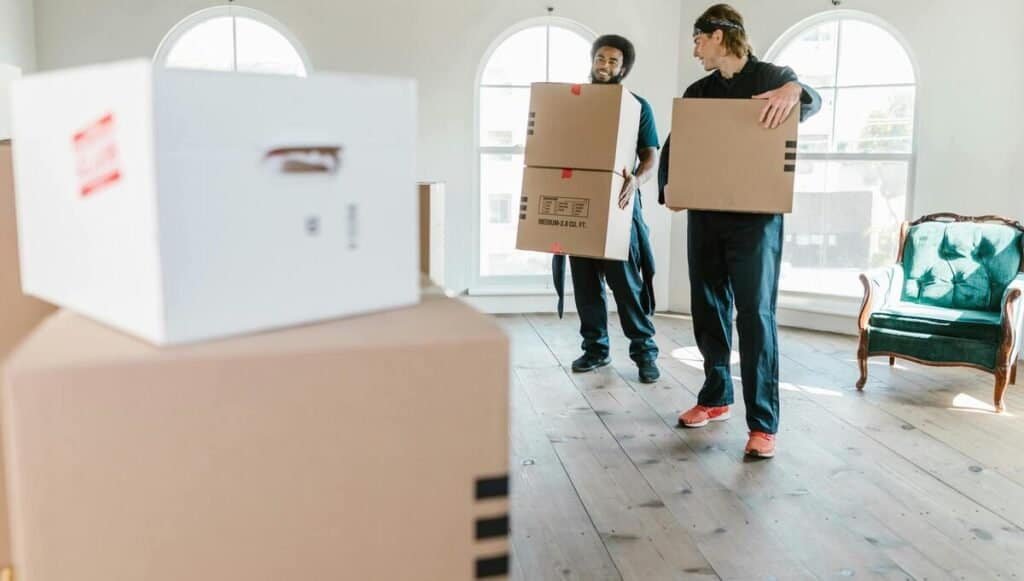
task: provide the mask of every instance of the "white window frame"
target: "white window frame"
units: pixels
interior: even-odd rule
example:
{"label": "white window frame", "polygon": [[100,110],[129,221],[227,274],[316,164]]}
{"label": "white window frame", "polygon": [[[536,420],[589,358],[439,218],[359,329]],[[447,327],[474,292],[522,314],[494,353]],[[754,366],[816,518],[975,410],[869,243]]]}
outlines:
{"label": "white window frame", "polygon": [[514,195],[508,194],[503,194],[488,199],[488,205],[492,204],[496,201],[502,202],[501,207],[502,217],[506,219],[502,221],[494,221],[494,205],[488,207],[488,222],[495,224],[505,224],[512,223],[514,215],[518,215],[518,212],[513,213],[512,209],[514,202],[518,200]]}
{"label": "white window frame", "polygon": [[[910,153],[867,154],[863,153],[798,153],[797,160],[830,162],[834,161],[898,161],[907,163],[907,188],[904,212],[904,219],[908,219],[913,208],[916,182],[920,100],[920,72],[917,60],[904,36],[885,20],[873,14],[857,10],[842,9],[823,12],[804,19],[788,29],[774,42],[766,53],[765,60],[772,62],[787,46],[808,29],[834,21],[857,20],[876,26],[887,32],[898,42],[910,61],[914,76],[914,83],[881,84],[865,86],[872,88],[915,88],[914,111]],[[862,294],[859,285],[848,294],[815,293],[799,290],[780,288],[780,296],[801,297],[860,298]],[[842,26],[840,21],[836,42],[836,89],[859,88],[855,86],[839,85],[838,76],[840,61]],[[833,137],[835,129],[835,117],[833,117]]]}
{"label": "white window frame", "polygon": [[492,42],[479,62],[473,88],[474,98],[473,175],[474,193],[472,197],[473,235],[469,292],[473,294],[496,294],[508,292],[515,294],[554,294],[554,286],[550,275],[481,276],[482,206],[481,157],[485,154],[524,154],[524,148],[517,146],[480,146],[480,109],[481,89],[493,87],[504,88],[529,88],[529,85],[483,85],[483,74],[495,51],[510,37],[524,30],[540,26],[549,27],[545,46],[546,76],[550,75],[550,27],[560,27],[576,33],[592,42],[599,36],[583,24],[567,18],[549,16],[524,20],[507,29]]}
{"label": "white window frame", "polygon": [[[222,17],[245,18],[257,21],[273,29],[282,35],[294,48],[302,61],[305,69],[305,77],[313,74],[313,67],[309,56],[301,42],[280,22],[265,12],[242,6],[233,5],[217,6],[200,10],[185,17],[170,29],[161,41],[154,56],[154,62],[160,66],[167,66],[166,62],[170,53],[180,39],[194,27],[206,21]],[[232,27],[233,71],[237,73],[237,38],[234,34],[235,30],[235,20]]]}

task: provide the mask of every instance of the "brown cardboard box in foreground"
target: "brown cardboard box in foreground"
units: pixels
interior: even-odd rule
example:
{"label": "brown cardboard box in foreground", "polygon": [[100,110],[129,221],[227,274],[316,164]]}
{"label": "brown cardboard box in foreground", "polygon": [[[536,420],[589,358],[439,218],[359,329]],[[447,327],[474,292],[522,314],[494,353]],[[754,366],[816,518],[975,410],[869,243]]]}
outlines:
{"label": "brown cardboard box in foreground", "polygon": [[[19,265],[11,156],[11,142],[0,140],[0,365],[21,338],[44,318],[55,310],[53,306],[22,294],[19,276]],[[0,448],[0,568],[8,566],[11,561],[8,527],[7,505],[3,472],[2,448]]]}
{"label": "brown cardboard box in foreground", "polygon": [[623,182],[622,176],[608,172],[567,170],[527,167],[524,171],[523,185],[516,245],[517,249],[617,260],[628,260],[634,198],[625,209],[619,208],[618,201]]}
{"label": "brown cardboard box in foreground", "polygon": [[443,183],[429,182],[418,183],[419,204],[420,252],[420,272],[425,275],[435,284],[443,286],[445,282],[445,265],[444,260],[445,238],[445,189]]}
{"label": "brown cardboard box in foreground", "polygon": [[32,329],[42,318],[56,310],[52,305],[24,295],[21,290],[19,274],[19,260],[17,246],[17,236],[11,151],[11,143],[7,141],[0,141],[0,360],[4,357],[28,331]]}
{"label": "brown cardboard box in foreground", "polygon": [[761,213],[788,213],[792,211],[797,145],[798,110],[794,110],[783,125],[775,129],[765,129],[759,122],[759,115],[766,102],[762,100],[732,99],[675,99],[673,109],[669,180],[666,190],[666,205],[674,210],[689,209]]}
{"label": "brown cardboard box in foreground", "polygon": [[624,168],[632,172],[636,159],[636,143],[640,119],[640,104],[627,88],[621,85],[546,83],[533,83],[531,87],[530,108],[525,149],[525,166],[604,171],[621,173]]}
{"label": "brown cardboard box in foreground", "polygon": [[430,297],[412,308],[216,342],[162,350],[65,310],[49,318],[27,338],[8,362],[3,389],[16,576],[23,581],[159,581],[244,579],[248,581],[371,579],[469,580],[508,569],[508,340],[493,321],[453,299]]}

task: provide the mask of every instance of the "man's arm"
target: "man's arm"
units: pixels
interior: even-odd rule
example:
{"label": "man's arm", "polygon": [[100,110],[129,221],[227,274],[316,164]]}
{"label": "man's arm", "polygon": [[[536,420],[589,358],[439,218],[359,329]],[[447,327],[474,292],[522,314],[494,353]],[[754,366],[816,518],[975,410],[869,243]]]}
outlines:
{"label": "man's arm", "polygon": [[761,113],[760,122],[767,128],[775,128],[782,124],[789,116],[796,105],[800,104],[800,121],[804,121],[819,111],[821,106],[821,97],[815,90],[800,83],[792,69],[788,67],[777,67],[769,64],[768,71],[768,77],[765,81],[766,85],[779,87],[754,96],[755,99],[763,99],[767,101]]}
{"label": "man's arm", "polygon": [[621,174],[624,179],[624,183],[619,198],[619,207],[624,210],[628,205],[631,198],[641,184],[649,180],[654,173],[657,162],[657,153],[659,145],[659,140],[655,124],[654,113],[649,103],[637,97],[641,107],[640,122],[637,139],[637,154],[639,163],[635,171],[631,168],[622,168]]}
{"label": "man's arm", "polygon": [[638,152],[638,155],[640,163],[635,174],[628,171],[628,168],[623,168],[622,174],[625,181],[619,197],[619,207],[625,209],[628,205],[630,198],[640,185],[646,182],[654,175],[658,157],[657,155],[658,151],[658,147],[645,147]]}

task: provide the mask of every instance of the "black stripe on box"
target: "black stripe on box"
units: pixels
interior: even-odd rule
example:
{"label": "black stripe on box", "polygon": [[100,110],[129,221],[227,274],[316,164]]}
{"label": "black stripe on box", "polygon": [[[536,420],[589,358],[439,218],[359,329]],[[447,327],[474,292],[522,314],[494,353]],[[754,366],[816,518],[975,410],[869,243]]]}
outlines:
{"label": "black stripe on box", "polygon": [[510,529],[508,515],[503,515],[498,517],[477,519],[476,524],[476,539],[479,540],[501,537],[507,537]]}
{"label": "black stripe on box", "polygon": [[786,148],[795,149],[798,145],[797,141],[786,141]]}
{"label": "black stripe on box", "polygon": [[507,554],[498,557],[480,558],[476,560],[476,573],[475,577],[478,579],[503,576],[509,573],[510,558]]}
{"label": "black stripe on box", "polygon": [[795,172],[796,167],[797,166],[788,164],[784,166],[784,171],[790,173]]}
{"label": "black stripe on box", "polygon": [[509,493],[509,479],[507,475],[498,477],[476,479],[475,494],[476,500],[481,500],[495,498],[508,497]]}
{"label": "black stripe on box", "polygon": [[797,154],[792,152],[789,152],[785,153],[785,159],[788,160],[796,160],[797,158]]}

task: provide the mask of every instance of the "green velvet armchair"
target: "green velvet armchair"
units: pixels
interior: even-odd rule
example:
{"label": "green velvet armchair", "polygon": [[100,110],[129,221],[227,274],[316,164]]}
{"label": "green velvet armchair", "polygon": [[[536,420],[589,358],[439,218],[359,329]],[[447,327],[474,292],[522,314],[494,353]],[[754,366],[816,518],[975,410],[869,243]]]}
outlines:
{"label": "green velvet armchair", "polygon": [[966,366],[992,373],[995,377],[993,402],[998,412],[1005,410],[1004,396],[1007,385],[1015,383],[1022,321],[1024,314],[1020,299],[1024,286],[1024,225],[998,216],[966,217],[953,214],[933,214],[902,225],[897,264],[860,275],[866,293],[858,321],[860,333],[858,356],[860,372],[857,388],[862,390],[867,379],[867,358],[874,356],[888,356],[890,365],[898,358],[934,366]]}

